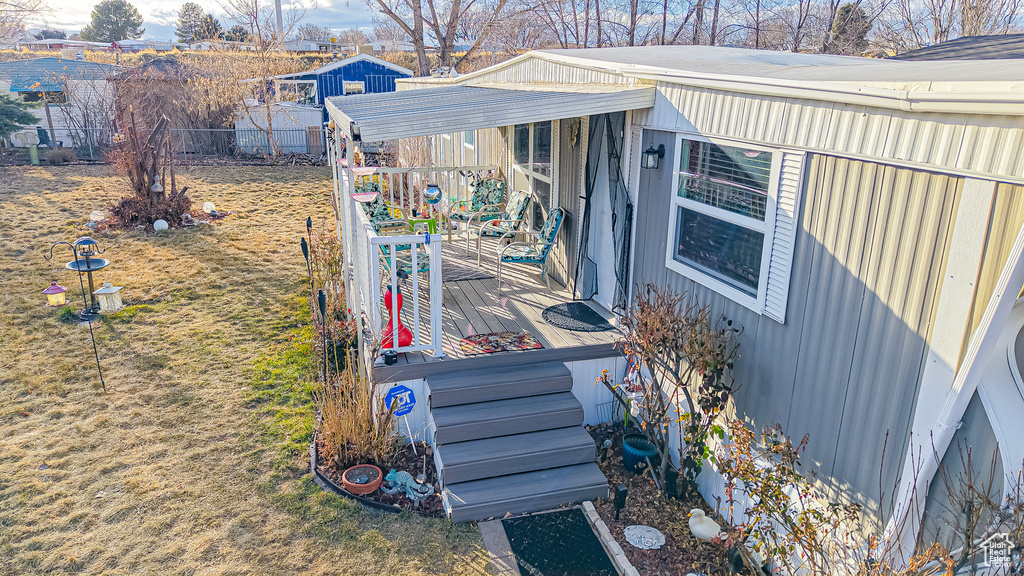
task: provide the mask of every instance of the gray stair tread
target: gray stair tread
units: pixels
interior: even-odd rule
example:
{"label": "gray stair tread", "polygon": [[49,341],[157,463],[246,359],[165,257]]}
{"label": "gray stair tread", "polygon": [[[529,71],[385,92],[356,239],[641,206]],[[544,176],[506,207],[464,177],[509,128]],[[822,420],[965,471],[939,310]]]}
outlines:
{"label": "gray stair tread", "polygon": [[511,369],[507,367],[491,369],[456,372],[429,376],[426,380],[428,385],[432,392],[462,388],[483,384],[513,385],[518,382],[529,380],[565,378],[572,378],[571,371],[561,362],[548,362]]}
{"label": "gray stair tread", "polygon": [[432,410],[433,419],[438,429],[453,426],[491,422],[496,420],[561,412],[582,411],[582,406],[571,392],[560,393],[492,401],[437,408]]}
{"label": "gray stair tread", "polygon": [[607,480],[594,462],[453,484],[445,487],[447,501],[451,507],[453,521],[462,521],[502,515],[506,512],[517,513],[544,510],[560,505],[598,497],[607,497],[608,491]]}
{"label": "gray stair tread", "polygon": [[446,444],[437,448],[445,467],[492,461],[510,457],[529,456],[540,457],[542,453],[583,448],[594,448],[594,440],[580,425],[570,427],[491,438]]}

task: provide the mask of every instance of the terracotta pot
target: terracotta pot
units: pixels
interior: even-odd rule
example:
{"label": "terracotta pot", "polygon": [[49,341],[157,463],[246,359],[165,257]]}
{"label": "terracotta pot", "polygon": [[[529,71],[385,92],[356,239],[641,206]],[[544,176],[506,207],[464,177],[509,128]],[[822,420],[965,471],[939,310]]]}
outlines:
{"label": "terracotta pot", "polygon": [[371,465],[358,465],[348,468],[342,475],[343,484],[345,489],[349,492],[356,495],[365,495],[377,490],[383,479],[383,475],[381,471],[378,467]]}

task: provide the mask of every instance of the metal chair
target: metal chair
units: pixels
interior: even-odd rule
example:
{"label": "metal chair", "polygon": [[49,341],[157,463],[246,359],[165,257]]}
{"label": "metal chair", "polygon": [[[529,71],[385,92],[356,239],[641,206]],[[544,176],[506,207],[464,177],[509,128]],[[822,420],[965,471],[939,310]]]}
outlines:
{"label": "metal chair", "polygon": [[498,251],[497,280],[499,294],[501,290],[501,272],[503,263],[521,263],[536,264],[541,267],[541,274],[550,290],[550,279],[547,267],[547,259],[551,249],[557,242],[557,236],[565,215],[564,208],[555,208],[549,214],[539,232],[509,232],[502,236],[503,240],[514,234],[527,234],[533,236],[535,240],[527,242],[512,242],[503,246],[499,245]]}
{"label": "metal chair", "polygon": [[[470,200],[456,200],[451,202],[447,209],[448,227],[448,241],[451,242],[452,221],[466,222],[467,226],[473,221],[482,222],[497,219],[502,215],[507,201],[506,186],[505,181],[497,178],[480,178],[473,185],[473,193]],[[469,232],[467,228],[467,243]]]}
{"label": "metal chair", "polygon": [[[476,241],[476,250],[478,254],[477,264],[480,265],[482,249],[481,250],[482,237],[503,237],[509,233],[518,232],[524,221],[532,199],[532,193],[520,190],[512,192],[503,212],[499,218],[481,222],[477,230]],[[466,240],[466,252],[469,253],[470,234],[467,229]]]}

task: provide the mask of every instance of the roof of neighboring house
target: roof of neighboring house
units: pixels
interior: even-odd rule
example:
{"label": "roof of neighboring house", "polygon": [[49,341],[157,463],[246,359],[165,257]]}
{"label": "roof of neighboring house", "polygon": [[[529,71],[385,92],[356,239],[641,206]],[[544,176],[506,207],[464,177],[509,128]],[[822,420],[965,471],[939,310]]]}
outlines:
{"label": "roof of neighboring house", "polygon": [[904,53],[893,57],[898,60],[923,61],[942,60],[983,60],[1006,59],[1024,59],[1024,34],[1007,34],[1003,35],[970,36],[944,42]]}
{"label": "roof of neighboring house", "polygon": [[366,54],[359,54],[355,56],[330,63],[314,70],[302,72],[280,75],[275,78],[283,79],[296,78],[306,76],[323,74],[329,71],[363,61],[370,62],[390,69],[403,75],[410,77],[414,75],[412,71],[382,59]]}
{"label": "roof of neighboring house", "polygon": [[109,64],[50,57],[12,61],[0,63],[0,78],[15,80],[20,79],[51,83],[58,78],[69,77],[85,80],[99,80],[108,78],[122,68]]}
{"label": "roof of neighboring house", "polygon": [[[804,98],[899,109],[909,111],[1024,115],[1024,60],[951,61],[912,61],[704,46],[645,46],[636,47],[542,50],[534,51],[491,67],[450,80],[417,78],[410,82],[422,86],[455,83],[485,86],[493,78],[503,78],[502,70],[526,65],[532,60],[603,72],[618,84],[658,82],[785,98]],[[579,81],[557,84],[565,75],[550,75],[543,66],[525,74],[533,82],[555,84],[550,90],[583,84]],[[518,84],[523,82],[492,80],[499,85]]]}

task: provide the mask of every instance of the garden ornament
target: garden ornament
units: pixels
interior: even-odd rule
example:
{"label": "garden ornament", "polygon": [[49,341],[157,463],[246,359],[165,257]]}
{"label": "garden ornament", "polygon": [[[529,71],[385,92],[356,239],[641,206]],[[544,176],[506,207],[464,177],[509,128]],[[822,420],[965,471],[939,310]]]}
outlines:
{"label": "garden ornament", "polygon": [[382,490],[387,493],[394,494],[404,491],[407,497],[415,501],[421,501],[429,496],[433,494],[433,485],[421,483],[415,480],[410,473],[403,471],[397,471],[393,468],[385,477],[385,484]]}
{"label": "garden ornament", "polygon": [[690,510],[688,524],[691,532],[695,538],[704,542],[710,542],[722,533],[721,527],[713,520],[707,517],[702,509],[695,509]]}
{"label": "garden ornament", "polygon": [[632,525],[625,528],[624,535],[627,541],[632,545],[637,548],[649,550],[655,550],[661,548],[665,543],[665,536],[659,531],[653,527],[642,525]]}

